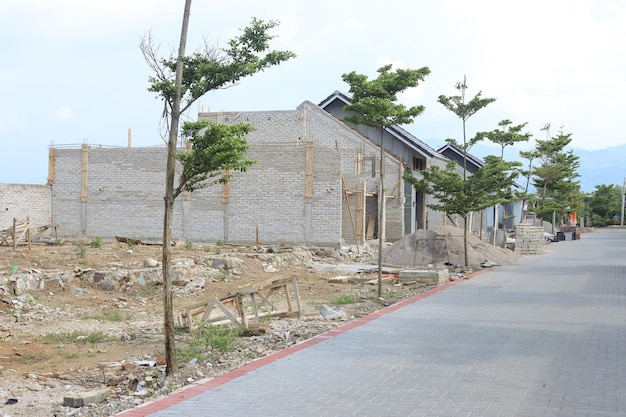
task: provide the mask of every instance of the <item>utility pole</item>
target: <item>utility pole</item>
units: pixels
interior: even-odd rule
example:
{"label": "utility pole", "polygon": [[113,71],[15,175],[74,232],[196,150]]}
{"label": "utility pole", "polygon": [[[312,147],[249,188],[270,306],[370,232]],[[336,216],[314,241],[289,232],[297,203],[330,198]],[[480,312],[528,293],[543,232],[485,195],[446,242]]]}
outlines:
{"label": "utility pole", "polygon": [[619,226],[620,228],[624,227],[624,199],[626,198],[624,193],[626,193],[626,178],[624,178],[624,182],[622,185],[622,211],[620,214],[620,219]]}

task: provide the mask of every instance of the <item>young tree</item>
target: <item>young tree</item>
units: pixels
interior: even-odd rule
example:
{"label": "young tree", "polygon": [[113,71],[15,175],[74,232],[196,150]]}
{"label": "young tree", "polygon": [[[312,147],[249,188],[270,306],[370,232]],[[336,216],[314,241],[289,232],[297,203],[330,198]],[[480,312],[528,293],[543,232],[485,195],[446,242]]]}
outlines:
{"label": "young tree", "polygon": [[[512,125],[512,120],[505,119],[498,123],[499,128],[497,128],[489,132],[479,132],[476,137],[484,137],[493,143],[500,145],[501,149],[501,153],[500,157],[504,160],[504,151],[505,147],[514,145],[519,142],[524,142],[529,140],[532,134],[528,133],[521,133],[523,128],[528,124],[526,123],[516,125]],[[506,241],[506,227],[505,223],[506,219],[506,215],[503,204],[502,206],[503,220],[503,237],[504,241],[503,248]],[[493,241],[495,245],[495,237],[497,229],[497,206],[494,206],[494,225],[493,223],[494,237]]]}
{"label": "young tree", "polygon": [[[518,170],[522,163],[517,162],[507,162],[499,157],[491,155],[484,158],[485,164],[475,173],[465,179],[456,171],[456,162],[449,162],[445,170],[435,166],[423,172],[421,178],[416,178],[410,173],[405,173],[405,178],[417,189],[433,196],[438,202],[428,205],[431,209],[461,216],[466,224],[469,213],[479,211],[510,199],[510,189],[518,175]],[[469,266],[467,246],[467,240],[465,240],[464,265]]]}
{"label": "young tree", "polygon": [[[176,196],[174,186],[177,143],[180,117],[193,103],[209,91],[228,87],[233,85],[243,78],[295,57],[294,53],[287,51],[268,51],[270,42],[273,38],[268,32],[279,24],[275,21],[266,22],[253,18],[250,26],[243,29],[241,35],[229,41],[226,49],[205,47],[204,51],[196,52],[189,56],[185,56],[186,42],[191,0],[186,0],[179,47],[177,57],[161,58],[149,35],[142,40],[140,47],[146,61],[156,75],[149,77],[150,86],[148,90],[160,96],[164,103],[163,117],[169,121],[168,132],[168,150],[164,204],[165,208],[163,234],[163,257],[164,325],[166,360],[166,373],[170,374],[177,371],[173,325],[171,278],[171,226],[174,202]],[[190,166],[187,171],[196,173],[187,178],[185,187],[193,188],[202,182],[195,180],[203,175],[197,169],[211,168],[199,161],[208,154],[203,153],[193,157],[182,157]],[[214,170],[219,170],[220,166],[212,166]]]}
{"label": "young tree", "polygon": [[574,179],[579,177],[577,170],[580,165],[579,158],[573,151],[564,149],[572,142],[571,134],[564,134],[562,130],[555,137],[544,140],[536,140],[535,150],[539,156],[540,164],[534,170],[533,184],[537,191],[538,197],[536,204],[536,213],[542,218],[549,214],[553,217],[552,225],[553,229],[557,213],[561,216],[570,211],[574,211],[580,200],[580,183]]}
{"label": "young tree", "polygon": [[462,82],[457,82],[454,87],[459,91],[459,95],[447,96],[441,94],[438,98],[438,102],[445,106],[444,107],[452,112],[460,118],[462,122],[463,145],[457,145],[464,151],[463,179],[465,180],[467,176],[467,153],[470,147],[478,141],[483,139],[481,136],[476,136],[468,142],[466,131],[466,124],[467,120],[480,110],[496,100],[495,98],[482,98],[482,93],[480,90],[467,104],[465,101],[465,94],[467,89],[466,76]]}
{"label": "young tree", "polygon": [[[465,94],[467,89],[466,76],[462,82],[457,82],[455,88],[459,91],[459,95],[448,96],[440,95],[438,100],[444,107],[452,112],[460,118],[462,122],[463,145],[458,145],[463,151],[463,181],[467,180],[467,154],[472,145],[483,138],[478,135],[468,141],[466,131],[466,121],[480,110],[496,100],[495,98],[482,98],[482,92],[480,91],[468,102],[465,101]],[[464,220],[464,238],[465,266],[468,266],[467,246],[468,240],[467,236],[469,224]]]}
{"label": "young tree", "polygon": [[384,130],[390,126],[408,124],[424,111],[424,106],[414,106],[408,108],[401,104],[397,103],[397,94],[417,85],[431,72],[427,66],[419,69],[399,69],[391,71],[393,65],[387,65],[376,70],[379,74],[376,79],[368,80],[368,76],[351,72],[342,75],[343,81],[350,85],[349,91],[352,95],[352,103],[343,108],[354,113],[344,119],[357,125],[363,125],[378,129],[380,136],[379,202],[378,223],[378,296],[382,297],[382,256],[385,227],[385,199],[384,176]]}
{"label": "young tree", "polygon": [[519,154],[523,159],[528,160],[528,165],[527,169],[520,170],[520,175],[526,179],[525,187],[523,192],[520,196],[522,199],[522,211],[521,215],[520,222],[523,222],[525,217],[524,206],[525,208],[526,202],[533,196],[529,192],[529,188],[531,179],[534,173],[533,161],[540,156],[536,151],[520,151]]}

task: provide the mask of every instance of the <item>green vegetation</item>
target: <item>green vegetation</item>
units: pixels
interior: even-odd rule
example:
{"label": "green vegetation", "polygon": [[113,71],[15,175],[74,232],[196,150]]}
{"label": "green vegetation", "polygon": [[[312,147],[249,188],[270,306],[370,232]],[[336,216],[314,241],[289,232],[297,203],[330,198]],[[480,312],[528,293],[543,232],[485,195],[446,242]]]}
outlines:
{"label": "green vegetation", "polygon": [[355,303],[357,301],[355,296],[351,294],[345,294],[335,298],[330,301],[329,302],[330,305],[343,305]]}
{"label": "green vegetation", "polygon": [[96,237],[92,239],[90,243],[91,247],[96,248],[101,248],[103,243],[103,241],[101,237],[97,236]]}
{"label": "green vegetation", "polygon": [[194,358],[201,362],[207,360],[215,360],[220,354],[233,351],[237,347],[239,334],[237,329],[224,326],[216,326],[206,322],[200,322],[197,328],[192,331],[183,346],[177,349],[177,356],[180,361],[187,362]]}
{"label": "green vegetation", "polygon": [[109,341],[109,338],[104,333],[99,331],[86,333],[78,331],[69,332],[51,333],[43,336],[42,341],[47,344],[60,343],[92,344],[103,343]]}
{"label": "green vegetation", "polygon": [[185,249],[189,250],[193,248],[193,242],[189,239],[188,238],[185,242]]}
{"label": "green vegetation", "polygon": [[81,243],[78,243],[76,247],[76,255],[81,258],[84,259],[87,257],[87,248],[85,244]]}
{"label": "green vegetation", "polygon": [[584,206],[581,215],[585,215],[588,220],[585,225],[597,227],[616,225],[621,224],[622,217],[621,213],[622,207],[622,186],[618,185],[596,185],[594,191],[586,195],[584,199]]}
{"label": "green vegetation", "polygon": [[114,323],[118,322],[127,321],[132,317],[130,313],[125,313],[124,315],[121,311],[117,310],[115,311],[107,312],[100,314],[90,314],[82,316],[83,319],[92,319],[104,322],[110,322]]}

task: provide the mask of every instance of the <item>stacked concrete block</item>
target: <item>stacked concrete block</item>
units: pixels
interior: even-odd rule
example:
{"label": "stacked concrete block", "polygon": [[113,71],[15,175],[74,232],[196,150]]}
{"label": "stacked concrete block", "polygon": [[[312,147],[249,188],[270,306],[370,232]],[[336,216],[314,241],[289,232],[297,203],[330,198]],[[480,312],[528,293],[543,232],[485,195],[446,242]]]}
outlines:
{"label": "stacked concrete block", "polygon": [[12,226],[14,218],[20,220],[26,220],[28,217],[32,226],[36,227],[46,225],[50,223],[51,211],[51,188],[46,185],[4,184],[0,184],[0,230],[8,228]]}
{"label": "stacked concrete block", "polygon": [[515,252],[525,255],[535,255],[544,253],[545,243],[544,231],[543,227],[530,225],[525,223],[520,223],[515,226]]}
{"label": "stacked concrete block", "polygon": [[402,283],[411,283],[413,282],[428,285],[439,285],[448,282],[449,278],[449,270],[446,268],[441,270],[433,269],[403,270],[399,274],[399,281]]}

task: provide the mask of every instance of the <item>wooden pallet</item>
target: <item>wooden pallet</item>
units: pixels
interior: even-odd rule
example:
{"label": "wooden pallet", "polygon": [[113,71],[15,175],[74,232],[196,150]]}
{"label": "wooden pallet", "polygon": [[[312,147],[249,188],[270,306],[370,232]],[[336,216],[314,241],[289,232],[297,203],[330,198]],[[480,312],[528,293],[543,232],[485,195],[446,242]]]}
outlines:
{"label": "wooden pallet", "polygon": [[[252,288],[233,293],[212,297],[206,302],[196,304],[186,307],[178,316],[178,325],[192,330],[199,321],[206,321],[215,325],[225,324],[235,326],[245,330],[254,330],[258,332],[263,332],[264,328],[259,321],[260,318],[268,316],[281,317],[302,317],[297,279],[294,275],[291,279],[273,279],[262,282],[256,288]],[[278,309],[276,295],[282,295],[286,304],[286,308]],[[290,285],[295,297],[295,309],[290,294]],[[265,307],[265,311],[261,311],[261,307]]]}
{"label": "wooden pallet", "polygon": [[5,229],[0,231],[0,246],[12,246],[15,251],[16,246],[20,244],[27,244],[30,246],[31,241],[30,230],[30,221],[27,217],[27,219],[23,221],[14,218],[12,227]]}

